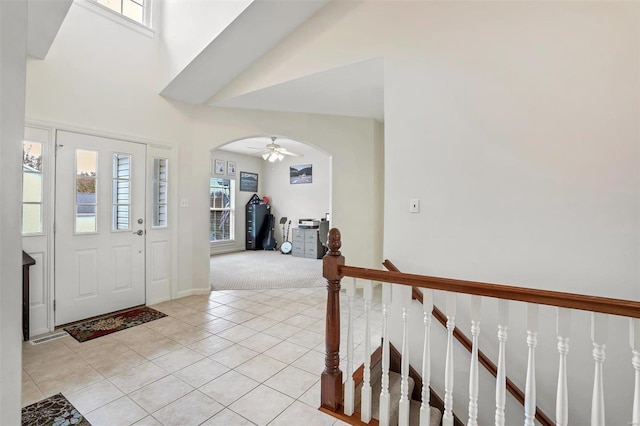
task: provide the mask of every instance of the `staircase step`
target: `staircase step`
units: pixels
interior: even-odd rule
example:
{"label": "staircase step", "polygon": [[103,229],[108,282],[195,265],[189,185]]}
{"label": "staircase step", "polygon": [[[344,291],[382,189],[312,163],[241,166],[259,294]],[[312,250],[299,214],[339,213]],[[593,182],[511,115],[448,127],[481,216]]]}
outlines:
{"label": "staircase step", "polygon": [[[398,425],[398,420],[399,403],[401,392],[401,375],[393,372],[389,372],[390,413],[390,425]],[[378,419],[379,415],[381,384],[381,370],[377,375],[371,377],[377,377],[376,381],[372,383],[372,395],[371,410],[372,418]],[[361,405],[360,394],[361,385],[356,390],[356,402],[355,411],[360,412]],[[410,398],[415,384],[413,379],[409,376],[408,381],[409,389],[408,393]]]}
{"label": "staircase step", "polygon": [[[390,412],[390,425],[397,425],[399,416],[399,407],[401,380],[401,375],[394,372],[389,372]],[[372,418],[379,419],[379,410],[382,372],[381,363],[378,363],[371,368],[372,388]],[[410,400],[410,425],[419,425],[420,411],[421,404],[420,401]],[[441,421],[442,413],[436,407],[430,407],[431,413],[430,426],[439,426]],[[358,385],[355,390],[355,413],[361,412],[361,385]],[[410,398],[415,386],[414,380],[409,376],[408,381],[409,389],[408,393]]]}
{"label": "staircase step", "polygon": [[[409,425],[420,425],[420,410],[421,404],[419,401],[411,400],[410,404]],[[439,426],[441,421],[442,413],[438,409],[434,407],[430,407],[431,414],[429,426]]]}

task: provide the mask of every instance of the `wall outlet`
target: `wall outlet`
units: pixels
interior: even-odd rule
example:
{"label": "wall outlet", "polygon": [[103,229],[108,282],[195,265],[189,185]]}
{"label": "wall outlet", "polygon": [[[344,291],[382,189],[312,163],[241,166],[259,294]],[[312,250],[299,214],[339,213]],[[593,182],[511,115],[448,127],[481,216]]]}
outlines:
{"label": "wall outlet", "polygon": [[189,206],[189,200],[187,199],[181,199],[180,202],[180,207],[184,208],[188,208]]}
{"label": "wall outlet", "polygon": [[418,199],[410,199],[410,210],[409,208],[410,213],[419,213],[420,211],[420,200]]}

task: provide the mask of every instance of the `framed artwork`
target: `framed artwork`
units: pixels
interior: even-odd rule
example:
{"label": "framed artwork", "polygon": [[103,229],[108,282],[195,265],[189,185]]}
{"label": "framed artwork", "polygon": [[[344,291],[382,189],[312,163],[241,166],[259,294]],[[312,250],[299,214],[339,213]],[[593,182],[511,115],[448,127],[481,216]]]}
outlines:
{"label": "framed artwork", "polygon": [[215,162],[214,169],[214,173],[217,174],[224,174],[225,170],[225,161],[216,159]]}
{"label": "framed artwork", "polygon": [[236,172],[236,163],[231,161],[227,161],[227,175],[231,176],[235,176]]}
{"label": "framed artwork", "polygon": [[312,183],[312,164],[306,164],[304,165],[290,166],[290,184],[303,184]]}
{"label": "framed artwork", "polygon": [[240,174],[240,191],[253,192],[258,192],[258,174],[254,173],[241,171]]}

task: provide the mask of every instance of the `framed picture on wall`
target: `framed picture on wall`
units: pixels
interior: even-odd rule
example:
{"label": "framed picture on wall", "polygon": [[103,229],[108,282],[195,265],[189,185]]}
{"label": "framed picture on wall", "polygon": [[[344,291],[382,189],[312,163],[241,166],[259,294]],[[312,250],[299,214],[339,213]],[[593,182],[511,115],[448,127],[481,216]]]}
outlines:
{"label": "framed picture on wall", "polygon": [[306,164],[304,165],[290,166],[290,184],[303,184],[312,183],[312,164]]}
{"label": "framed picture on wall", "polygon": [[231,176],[235,176],[236,174],[236,163],[231,161],[227,161],[227,175]]}
{"label": "framed picture on wall", "polygon": [[258,174],[254,173],[241,171],[240,174],[240,191],[254,192],[258,192]]}
{"label": "framed picture on wall", "polygon": [[224,174],[225,172],[225,161],[216,159],[215,162],[214,169],[214,173],[217,174]]}

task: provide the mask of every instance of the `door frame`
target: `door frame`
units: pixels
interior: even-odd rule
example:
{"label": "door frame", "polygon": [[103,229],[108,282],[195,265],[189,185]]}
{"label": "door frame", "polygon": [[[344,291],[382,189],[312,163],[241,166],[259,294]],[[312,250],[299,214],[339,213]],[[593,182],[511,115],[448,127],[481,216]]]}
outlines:
{"label": "door frame", "polygon": [[[146,300],[146,303],[156,303],[177,298],[178,292],[177,281],[177,272],[178,246],[177,242],[178,210],[178,184],[178,164],[177,145],[169,142],[135,137],[107,131],[82,127],[56,122],[50,122],[39,120],[33,120],[26,118],[25,126],[38,128],[49,131],[48,152],[48,176],[42,176],[48,181],[43,186],[43,200],[46,205],[43,215],[43,229],[46,233],[47,243],[48,281],[44,285],[48,291],[48,329],[51,333],[55,328],[55,313],[54,308],[55,286],[55,250],[56,170],[56,151],[58,131],[64,131],[143,144],[147,146],[145,162],[148,161],[150,150],[165,152],[170,164],[175,165],[169,169],[169,185],[168,189],[169,215],[168,225],[170,233],[169,251],[170,263],[169,277],[170,297],[164,299]],[[145,261],[145,294],[149,288],[150,266]],[[149,207],[150,191],[146,190],[145,210]],[[149,173],[145,173],[145,189],[150,188]],[[150,238],[146,238],[145,245],[145,251],[149,250]],[[147,233],[152,232],[152,228],[148,226]]]}

